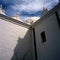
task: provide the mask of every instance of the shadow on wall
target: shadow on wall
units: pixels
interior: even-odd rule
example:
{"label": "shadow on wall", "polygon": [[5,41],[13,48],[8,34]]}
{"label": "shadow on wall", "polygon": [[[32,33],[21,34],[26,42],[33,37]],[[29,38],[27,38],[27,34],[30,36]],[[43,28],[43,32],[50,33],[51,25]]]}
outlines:
{"label": "shadow on wall", "polygon": [[19,36],[18,38],[18,42],[14,50],[14,54],[11,59],[12,60],[33,60],[32,45],[32,39],[31,38],[32,34],[31,36],[31,31],[28,31],[23,39],[22,40]]}

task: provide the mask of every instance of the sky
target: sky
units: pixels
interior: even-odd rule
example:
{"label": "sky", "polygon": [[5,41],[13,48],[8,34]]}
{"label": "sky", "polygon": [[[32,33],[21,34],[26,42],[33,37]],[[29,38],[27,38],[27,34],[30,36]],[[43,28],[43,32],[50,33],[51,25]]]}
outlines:
{"label": "sky", "polygon": [[4,9],[7,16],[12,17],[17,11],[21,17],[23,21],[27,19],[29,17],[40,17],[42,14],[43,7],[47,8],[49,10],[53,8],[59,1],[60,0],[0,0],[0,4],[2,4],[3,8]]}

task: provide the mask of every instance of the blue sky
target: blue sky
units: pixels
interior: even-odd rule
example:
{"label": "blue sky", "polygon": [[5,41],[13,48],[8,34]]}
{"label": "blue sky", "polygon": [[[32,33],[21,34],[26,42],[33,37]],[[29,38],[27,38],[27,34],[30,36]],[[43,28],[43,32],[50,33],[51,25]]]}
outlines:
{"label": "blue sky", "polygon": [[0,0],[0,4],[4,5],[3,6],[3,10],[4,8],[6,12],[5,12],[7,16],[11,16],[9,17],[13,16],[18,10],[20,16],[21,16],[24,21],[25,19],[32,16],[33,18],[33,16],[40,17],[41,16],[43,7],[45,7],[49,10],[55,6],[59,1],[60,0]]}

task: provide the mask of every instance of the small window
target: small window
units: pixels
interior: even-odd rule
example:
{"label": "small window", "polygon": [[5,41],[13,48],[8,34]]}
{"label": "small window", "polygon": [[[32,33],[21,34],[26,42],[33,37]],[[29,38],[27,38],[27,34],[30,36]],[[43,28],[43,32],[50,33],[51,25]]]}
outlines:
{"label": "small window", "polygon": [[41,38],[43,43],[46,42],[46,38],[44,30],[41,34]]}

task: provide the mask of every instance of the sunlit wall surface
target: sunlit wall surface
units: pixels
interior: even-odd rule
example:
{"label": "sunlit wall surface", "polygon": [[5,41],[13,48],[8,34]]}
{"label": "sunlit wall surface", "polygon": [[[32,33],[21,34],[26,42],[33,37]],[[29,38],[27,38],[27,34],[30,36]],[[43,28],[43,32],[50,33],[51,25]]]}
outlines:
{"label": "sunlit wall surface", "polygon": [[31,49],[32,51],[32,45],[31,47],[32,44],[31,39],[32,41],[31,36],[31,31],[26,28],[25,28],[21,26],[19,26],[15,24],[5,21],[1,19],[0,20],[0,60],[19,60],[17,59],[22,60],[23,59],[28,60],[32,60],[32,53]]}

